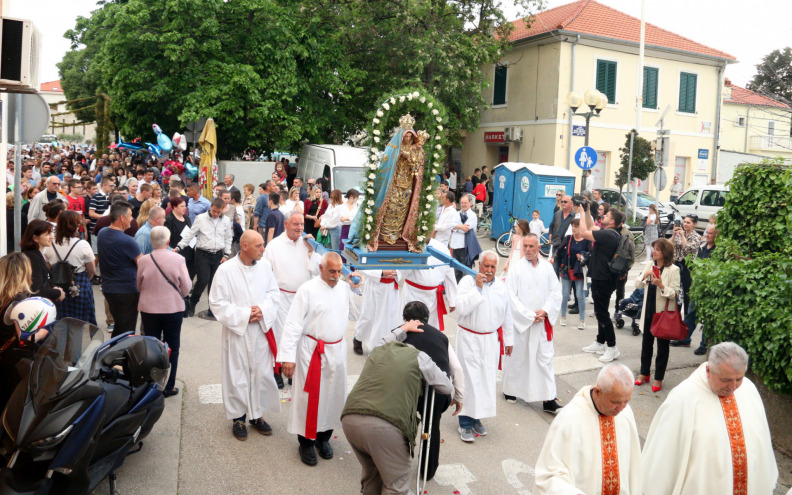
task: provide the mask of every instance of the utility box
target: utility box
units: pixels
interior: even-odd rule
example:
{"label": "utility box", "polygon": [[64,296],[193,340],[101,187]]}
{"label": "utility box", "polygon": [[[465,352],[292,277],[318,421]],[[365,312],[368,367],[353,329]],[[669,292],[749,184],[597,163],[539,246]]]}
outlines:
{"label": "utility box", "polygon": [[531,222],[533,210],[539,210],[541,219],[547,228],[552,220],[556,201],[556,192],[560,190],[571,197],[575,188],[575,175],[568,170],[552,166],[518,162],[506,162],[495,166],[493,170],[494,189],[491,237],[495,239],[512,228],[511,216]]}
{"label": "utility box", "polygon": [[11,92],[37,92],[39,84],[38,76],[41,36],[32,21],[2,17],[0,21],[0,90]]}

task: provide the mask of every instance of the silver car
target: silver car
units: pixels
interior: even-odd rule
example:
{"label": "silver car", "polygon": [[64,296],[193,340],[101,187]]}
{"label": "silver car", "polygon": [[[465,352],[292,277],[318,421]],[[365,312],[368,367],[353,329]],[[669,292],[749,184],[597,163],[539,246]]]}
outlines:
{"label": "silver car", "polygon": [[[631,220],[632,217],[632,195],[625,190],[620,193],[618,189],[614,188],[597,188],[602,194],[603,201],[615,206],[624,211]],[[649,194],[639,191],[637,194],[637,200],[636,219],[642,223],[649,213],[649,205],[655,203],[655,198]],[[674,212],[668,206],[661,202],[658,205],[658,213],[662,224],[666,222],[669,214]]]}

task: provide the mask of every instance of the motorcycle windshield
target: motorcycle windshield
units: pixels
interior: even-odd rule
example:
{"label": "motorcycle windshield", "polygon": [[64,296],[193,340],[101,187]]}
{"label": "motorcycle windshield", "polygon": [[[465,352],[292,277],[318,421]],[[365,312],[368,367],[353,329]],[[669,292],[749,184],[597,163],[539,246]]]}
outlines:
{"label": "motorcycle windshield", "polygon": [[59,396],[87,379],[97,351],[104,340],[102,332],[95,326],[74,318],[63,318],[54,325],[50,335],[35,355],[30,381],[30,389],[33,395],[34,407],[40,406]]}

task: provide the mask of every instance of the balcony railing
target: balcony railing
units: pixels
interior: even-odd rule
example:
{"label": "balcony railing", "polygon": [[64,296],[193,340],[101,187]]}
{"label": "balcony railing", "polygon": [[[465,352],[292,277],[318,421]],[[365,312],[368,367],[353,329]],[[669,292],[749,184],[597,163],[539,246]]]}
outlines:
{"label": "balcony railing", "polygon": [[751,136],[750,141],[750,149],[754,150],[769,151],[775,151],[792,153],[792,137],[786,136]]}

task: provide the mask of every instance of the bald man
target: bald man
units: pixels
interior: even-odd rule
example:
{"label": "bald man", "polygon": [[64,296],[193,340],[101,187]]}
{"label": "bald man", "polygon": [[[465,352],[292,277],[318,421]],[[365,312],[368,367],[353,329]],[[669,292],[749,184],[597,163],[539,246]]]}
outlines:
{"label": "bald man", "polygon": [[633,376],[629,368],[620,364],[609,364],[600,371],[595,386],[587,386],[580,390],[569,404],[560,412],[551,425],[536,464],[535,477],[538,494],[543,495],[609,494],[640,495],[642,482],[640,445],[633,413],[629,405],[633,390]]}
{"label": "bald man", "polygon": [[272,429],[263,418],[264,412],[280,412],[281,406],[280,397],[273,373],[277,349],[272,329],[279,304],[280,294],[270,263],[262,258],[265,245],[260,234],[253,230],[248,230],[240,237],[240,250],[238,255],[218,267],[209,293],[209,307],[222,325],[222,359],[221,376],[223,399],[227,418],[233,421],[232,432],[235,438],[243,441],[247,439],[246,418],[250,417],[250,423],[257,432],[263,435],[271,435]]}
{"label": "bald man", "polygon": [[329,459],[333,458],[333,450],[329,443],[333,430],[341,426],[340,416],[346,399],[347,351],[344,336],[349,322],[351,289],[358,287],[341,280],[343,266],[341,257],[337,253],[327,252],[322,256],[319,264],[320,275],[301,285],[294,296],[279,343],[278,362],[282,363],[283,374],[288,378],[293,378],[292,400],[287,432],[298,435],[300,458],[309,467],[317,464],[315,444],[321,458]]}

